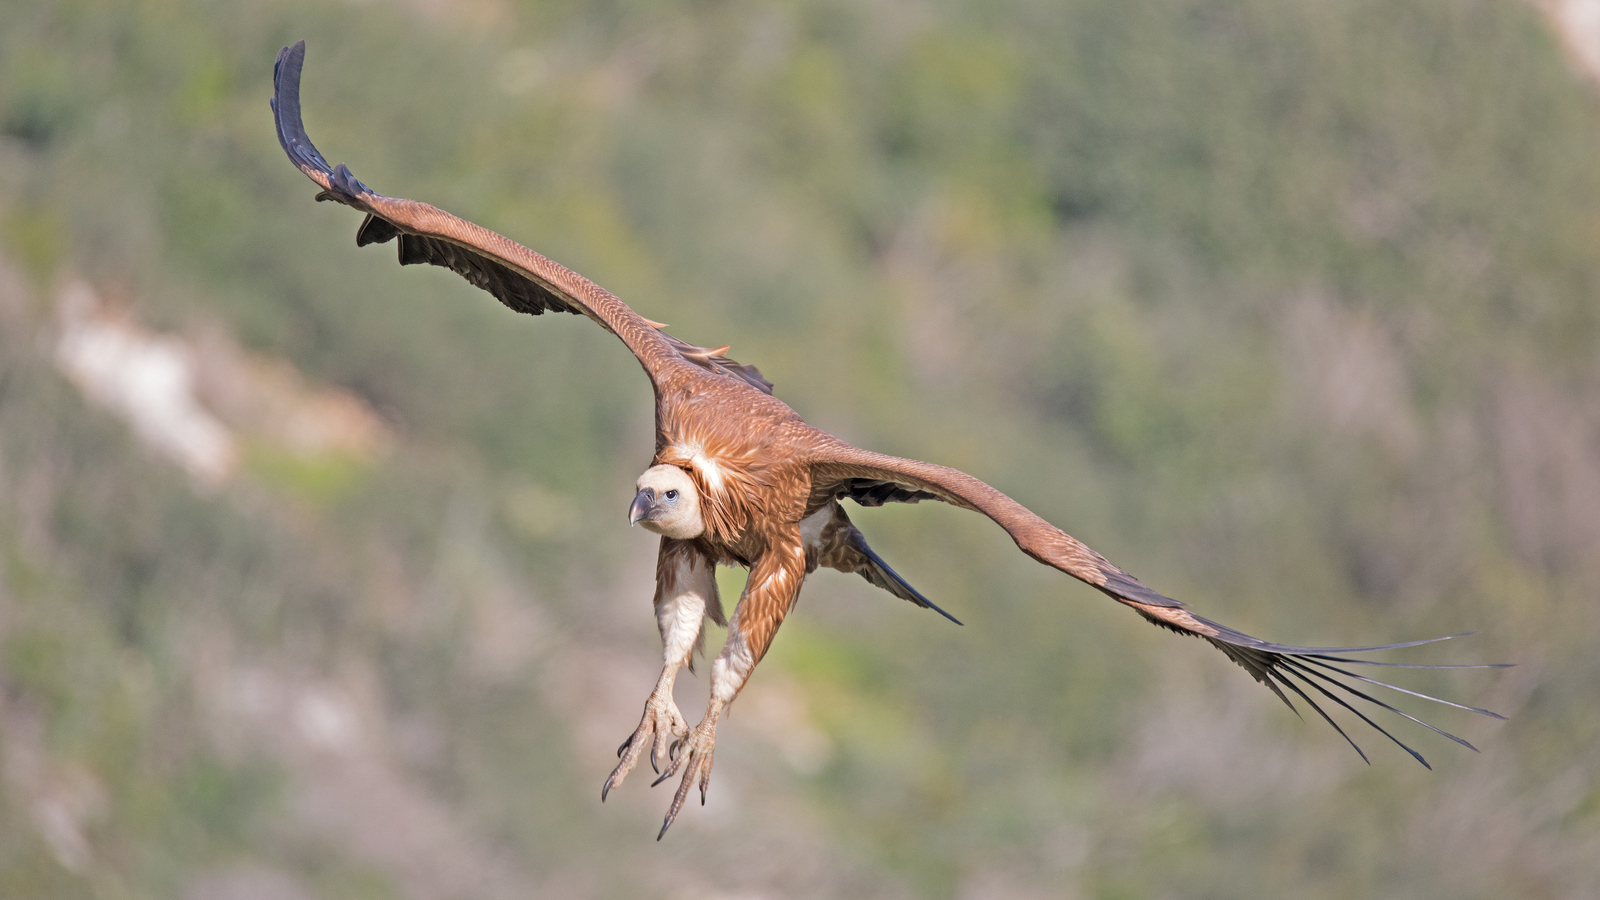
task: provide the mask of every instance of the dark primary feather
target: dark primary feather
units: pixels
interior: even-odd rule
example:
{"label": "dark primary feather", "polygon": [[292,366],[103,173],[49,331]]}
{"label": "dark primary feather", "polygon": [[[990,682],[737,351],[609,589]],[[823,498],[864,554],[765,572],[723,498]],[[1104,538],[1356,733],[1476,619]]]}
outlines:
{"label": "dark primary feather", "polygon": [[304,132],[299,99],[299,83],[304,54],[304,41],[292,46],[282,48],[275,63],[274,72],[275,95],[269,102],[274,113],[275,125],[280,144],[293,163],[326,190],[331,168],[312,144]]}
{"label": "dark primary feather", "polygon": [[1268,642],[1188,612],[1187,605],[1155,592],[1130,575],[1107,563],[1115,572],[1100,589],[1130,606],[1155,625],[1183,634],[1199,637],[1212,644],[1274,693],[1298,716],[1300,712],[1283,689],[1295,694],[1347,741],[1364,762],[1371,763],[1365,752],[1305,689],[1348,711],[1400,747],[1428,769],[1432,767],[1422,755],[1351,704],[1346,697],[1371,703],[1477,752],[1477,748],[1464,739],[1435,726],[1326,673],[1331,671],[1347,678],[1391,689],[1411,696],[1498,719],[1505,718],[1489,710],[1463,705],[1349,672],[1331,663],[1430,669],[1503,668],[1509,664],[1460,665],[1406,664],[1333,655],[1404,649],[1466,636],[1462,634],[1381,645],[1353,647],[1305,647]]}
{"label": "dark primary feather", "polygon": [[1477,748],[1464,739],[1435,726],[1326,673],[1331,671],[1350,679],[1387,688],[1411,696],[1498,719],[1505,718],[1489,710],[1460,704],[1349,672],[1330,663],[1335,662],[1403,668],[1438,669],[1470,669],[1507,668],[1509,664],[1458,665],[1410,664],[1358,659],[1332,655],[1402,649],[1467,636],[1458,635],[1366,647],[1299,647],[1266,642],[1189,613],[1195,620],[1218,631],[1214,636],[1183,628],[1146,613],[1147,621],[1177,632],[1206,639],[1263,684],[1299,716],[1299,711],[1280,686],[1295,694],[1344,738],[1364,761],[1370,762],[1365,752],[1302,686],[1353,714],[1415,758],[1423,766],[1432,769],[1424,756],[1352,705],[1346,697],[1371,703],[1477,752]]}

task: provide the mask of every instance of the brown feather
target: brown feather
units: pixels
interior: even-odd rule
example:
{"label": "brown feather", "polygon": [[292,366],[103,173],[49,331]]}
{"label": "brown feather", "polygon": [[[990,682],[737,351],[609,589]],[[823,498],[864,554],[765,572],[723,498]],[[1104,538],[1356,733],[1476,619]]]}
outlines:
{"label": "brown feather", "polygon": [[752,568],[744,593],[736,610],[731,627],[737,630],[754,663],[759,663],[769,648],[777,630],[797,600],[806,574],[806,558],[796,525],[773,528],[767,542],[770,552],[764,553]]}

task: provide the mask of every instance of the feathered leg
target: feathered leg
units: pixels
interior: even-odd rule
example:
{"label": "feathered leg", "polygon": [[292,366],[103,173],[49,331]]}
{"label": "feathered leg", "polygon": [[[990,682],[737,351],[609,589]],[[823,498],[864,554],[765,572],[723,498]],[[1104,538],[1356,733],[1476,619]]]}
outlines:
{"label": "feathered leg", "polygon": [[660,772],[658,761],[669,754],[669,739],[674,745],[690,735],[688,727],[673,698],[673,686],[679,669],[692,665],[692,655],[702,643],[703,618],[708,614],[719,624],[724,623],[713,564],[688,542],[663,538],[658,563],[655,609],[663,642],[663,668],[655,688],[648,698],[639,727],[618,749],[620,761],[601,789],[603,802],[612,788],[620,785],[648,748],[652,768]]}
{"label": "feathered leg", "polygon": [[658,841],[673,822],[691,789],[698,784],[703,806],[713,763],[716,727],[723,711],[735,698],[770,645],[776,631],[797,597],[806,572],[806,561],[798,530],[792,526],[780,539],[770,542],[768,550],[756,563],[729,627],[729,639],[711,668],[711,695],[705,717],[689,734],[655,784],[660,784],[683,768],[683,777],[658,834]]}

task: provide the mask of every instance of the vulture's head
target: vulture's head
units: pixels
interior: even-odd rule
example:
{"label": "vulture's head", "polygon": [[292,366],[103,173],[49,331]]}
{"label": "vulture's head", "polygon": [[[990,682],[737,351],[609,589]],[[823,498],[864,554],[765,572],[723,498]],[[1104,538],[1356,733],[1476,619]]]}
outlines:
{"label": "vulture's head", "polygon": [[642,524],[646,529],[670,538],[683,540],[699,537],[705,530],[700,508],[698,493],[695,484],[686,471],[673,465],[657,465],[643,472],[637,483],[637,493],[629,512],[630,524]]}

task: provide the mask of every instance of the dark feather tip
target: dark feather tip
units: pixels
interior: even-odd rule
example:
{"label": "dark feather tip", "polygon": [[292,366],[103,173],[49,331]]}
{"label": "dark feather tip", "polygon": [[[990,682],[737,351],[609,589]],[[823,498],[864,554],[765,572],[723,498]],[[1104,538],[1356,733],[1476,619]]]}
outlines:
{"label": "dark feather tip", "polygon": [[335,166],[330,177],[330,183],[340,191],[352,198],[359,197],[371,191],[353,175],[345,164],[341,163]]}
{"label": "dark feather tip", "polygon": [[1420,646],[1467,635],[1458,635],[1375,646],[1339,648],[1300,647],[1270,643],[1196,617],[1219,632],[1206,638],[1294,709],[1284,689],[1301,698],[1370,764],[1370,759],[1345,730],[1311,697],[1315,695],[1342,708],[1407,752],[1426,768],[1433,768],[1423,756],[1355,706],[1352,701],[1362,701],[1399,716],[1476,752],[1477,748],[1469,742],[1358,688],[1350,682],[1364,682],[1424,700],[1503,720],[1503,716],[1489,710],[1454,702],[1358,674],[1343,666],[1356,664],[1416,668],[1502,668],[1507,664],[1471,665],[1434,665],[1406,664],[1353,658],[1342,654],[1389,650]]}

